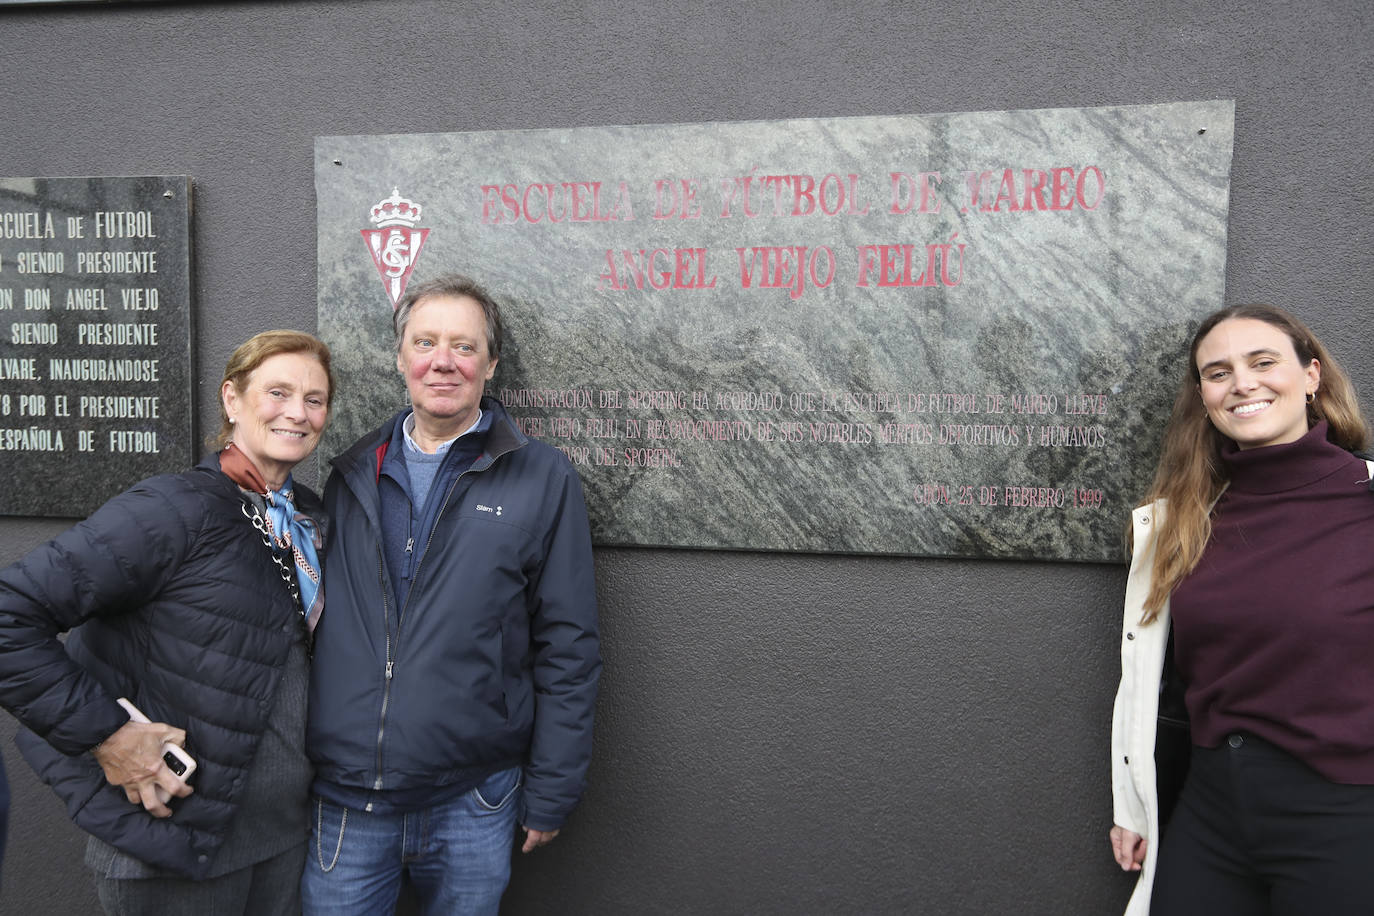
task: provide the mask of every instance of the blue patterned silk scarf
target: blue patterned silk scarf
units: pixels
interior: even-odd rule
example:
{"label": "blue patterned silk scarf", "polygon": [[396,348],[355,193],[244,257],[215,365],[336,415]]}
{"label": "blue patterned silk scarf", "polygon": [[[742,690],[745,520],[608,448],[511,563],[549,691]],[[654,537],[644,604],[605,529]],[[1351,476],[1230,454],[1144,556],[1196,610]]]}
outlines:
{"label": "blue patterned silk scarf", "polygon": [[221,470],[242,489],[264,498],[267,510],[266,533],[279,550],[291,550],[301,610],[308,630],[312,633],[322,614],[324,595],[322,587],[318,558],[322,543],[318,527],[313,520],[295,508],[290,474],[280,490],[270,490],[261,474],[246,455],[231,442],[219,455]]}
{"label": "blue patterned silk scarf", "polygon": [[313,632],[322,613],[324,595],[319,568],[318,554],[323,544],[315,521],[295,509],[291,478],[289,474],[281,490],[269,490],[266,499],[273,537],[285,542],[293,554],[296,579],[300,591],[301,611],[305,618],[308,631]]}

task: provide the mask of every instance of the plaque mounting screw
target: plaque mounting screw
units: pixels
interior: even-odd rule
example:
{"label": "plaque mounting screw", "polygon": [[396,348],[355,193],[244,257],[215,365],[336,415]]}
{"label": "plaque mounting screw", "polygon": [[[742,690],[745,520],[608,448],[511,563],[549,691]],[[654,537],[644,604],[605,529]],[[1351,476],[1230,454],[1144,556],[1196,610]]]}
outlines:
{"label": "plaque mounting screw", "polygon": [[1206,133],[1206,128],[1199,128],[1197,132],[1199,134],[1197,135],[1202,135]]}
{"label": "plaque mounting screw", "polygon": [[332,160],[334,165],[338,166],[342,166],[342,161],[339,157]]}

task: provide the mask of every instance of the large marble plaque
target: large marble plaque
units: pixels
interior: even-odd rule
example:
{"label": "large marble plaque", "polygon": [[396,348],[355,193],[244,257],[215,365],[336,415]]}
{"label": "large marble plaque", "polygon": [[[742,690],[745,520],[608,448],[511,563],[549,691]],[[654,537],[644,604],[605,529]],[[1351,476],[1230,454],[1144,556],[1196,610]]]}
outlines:
{"label": "large marble plaque", "polygon": [[1126,107],[415,135],[324,137],[316,139],[320,329],[335,349],[341,397],[324,449],[337,452],[405,402],[395,369],[389,317],[405,285],[451,271],[470,273],[498,295],[509,327],[508,347],[490,387],[530,433],[563,449],[585,479],[596,540],[603,544],[1103,561],[1120,558],[1122,519],[1148,481],[1191,321],[1223,304],[1233,102],[1200,102]]}
{"label": "large marble plaque", "polygon": [[7,484],[0,492],[0,514],[77,517],[88,514],[111,496],[145,476],[189,466],[194,458],[190,282],[190,178],[165,176],[104,178],[0,178],[0,448]]}

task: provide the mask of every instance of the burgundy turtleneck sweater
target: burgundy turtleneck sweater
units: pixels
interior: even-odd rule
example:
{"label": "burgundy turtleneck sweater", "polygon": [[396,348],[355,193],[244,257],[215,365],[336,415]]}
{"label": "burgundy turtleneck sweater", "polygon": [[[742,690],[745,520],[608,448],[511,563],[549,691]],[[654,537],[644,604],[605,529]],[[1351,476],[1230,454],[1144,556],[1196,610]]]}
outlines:
{"label": "burgundy turtleneck sweater", "polygon": [[1297,442],[1247,450],[1229,444],[1223,456],[1232,479],[1215,510],[1211,539],[1197,568],[1174,590],[1171,601],[1178,667],[1186,683],[1193,744],[1214,748],[1231,732],[1247,731],[1283,748],[1333,782],[1374,785],[1374,498],[1365,461],[1326,441],[1327,425],[1323,420]]}

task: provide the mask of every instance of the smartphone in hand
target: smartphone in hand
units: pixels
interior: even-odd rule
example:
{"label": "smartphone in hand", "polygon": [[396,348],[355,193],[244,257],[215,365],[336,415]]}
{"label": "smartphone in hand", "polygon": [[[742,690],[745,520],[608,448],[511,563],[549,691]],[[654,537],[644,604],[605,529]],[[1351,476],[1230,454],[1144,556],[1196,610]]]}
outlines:
{"label": "smartphone in hand", "polygon": [[[196,761],[181,747],[169,741],[163,744],[162,749],[163,760],[172,773],[184,782],[188,780],[197,767]],[[130,700],[120,697],[117,701],[126,711],[132,721],[147,724],[151,722]],[[167,799],[161,799],[165,805]]]}

